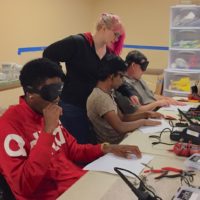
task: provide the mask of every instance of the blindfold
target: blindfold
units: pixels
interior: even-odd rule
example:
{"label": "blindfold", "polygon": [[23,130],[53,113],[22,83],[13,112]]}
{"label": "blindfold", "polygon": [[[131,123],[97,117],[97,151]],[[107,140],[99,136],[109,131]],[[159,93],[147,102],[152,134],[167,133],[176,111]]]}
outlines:
{"label": "blindfold", "polygon": [[147,67],[149,63],[149,61],[146,61],[142,62],[136,63],[139,64],[142,70],[142,71],[146,71]]}
{"label": "blindfold", "polygon": [[140,65],[142,71],[146,71],[147,67],[148,67],[149,61],[145,58],[134,58],[136,57],[132,58],[132,57],[126,60],[126,64],[128,67],[131,63],[135,63]]}
{"label": "blindfold", "polygon": [[26,91],[29,92],[39,94],[43,99],[47,101],[52,102],[60,96],[62,91],[63,85],[62,83],[58,83],[54,84],[45,85],[39,90],[34,88],[30,86],[27,86]]}

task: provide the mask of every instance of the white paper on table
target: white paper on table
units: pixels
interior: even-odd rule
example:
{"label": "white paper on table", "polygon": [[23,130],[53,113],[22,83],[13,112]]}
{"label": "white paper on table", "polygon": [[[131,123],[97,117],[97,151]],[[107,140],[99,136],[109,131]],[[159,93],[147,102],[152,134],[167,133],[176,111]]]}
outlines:
{"label": "white paper on table", "polygon": [[[84,167],[84,170],[99,171],[107,172],[115,174],[117,173],[114,171],[114,167],[118,167],[123,168],[129,170],[137,175],[139,175],[144,168],[146,166],[144,166],[140,163],[144,163],[146,164],[152,160],[153,158],[153,156],[142,154],[142,158],[138,159],[134,156],[130,159],[123,158],[115,155],[111,153],[109,153],[105,155],[96,160]],[[123,172],[124,175],[133,177],[134,176],[129,173],[124,171]]]}
{"label": "white paper on table", "polygon": [[187,111],[192,107],[194,107],[194,105],[188,105],[180,106],[176,105],[178,106],[174,105],[171,105],[167,107],[163,107],[158,110],[159,112],[162,111],[173,111],[178,112],[178,108],[179,109],[182,111]]}
{"label": "white paper on table", "polygon": [[167,128],[171,128],[169,129],[173,128],[169,125],[169,122],[163,119],[149,119],[155,121],[160,121],[161,123],[160,125],[152,126],[143,126],[138,129],[141,131],[141,132],[146,134],[147,133],[156,133],[160,132],[164,129]]}

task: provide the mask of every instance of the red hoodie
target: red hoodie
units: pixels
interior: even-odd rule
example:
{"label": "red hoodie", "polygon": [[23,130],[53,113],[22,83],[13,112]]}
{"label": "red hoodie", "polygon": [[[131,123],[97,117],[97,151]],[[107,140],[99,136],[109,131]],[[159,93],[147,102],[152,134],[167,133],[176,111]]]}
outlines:
{"label": "red hoodie", "polygon": [[102,155],[100,145],[79,145],[73,137],[60,125],[54,130],[53,135],[44,132],[43,129],[44,125],[43,116],[36,113],[27,105],[22,97],[19,104],[15,106],[11,106],[3,115],[0,119],[0,171],[7,181],[16,198],[16,199],[23,200],[27,199],[32,200],[40,199],[45,200],[54,200],[66,190],[83,175],[87,172],[84,171],[74,163],[79,162],[91,162]]}

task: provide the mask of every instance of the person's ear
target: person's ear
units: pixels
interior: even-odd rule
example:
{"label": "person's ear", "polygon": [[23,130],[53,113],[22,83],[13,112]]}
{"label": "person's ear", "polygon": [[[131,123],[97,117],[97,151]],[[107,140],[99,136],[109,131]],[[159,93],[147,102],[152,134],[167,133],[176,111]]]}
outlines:
{"label": "person's ear", "polygon": [[110,74],[112,75],[109,75],[109,79],[112,80],[113,80],[114,76],[114,74]]}
{"label": "person's ear", "polygon": [[34,96],[33,93],[28,92],[27,91],[25,96],[30,100],[33,100]]}
{"label": "person's ear", "polygon": [[131,64],[132,69],[133,68],[135,67],[135,63],[133,61]]}
{"label": "person's ear", "polygon": [[133,63],[135,62],[131,63],[131,68],[130,66],[131,71],[135,71],[135,63]]}
{"label": "person's ear", "polygon": [[113,73],[111,76],[111,80],[113,80],[115,76],[114,75]]}

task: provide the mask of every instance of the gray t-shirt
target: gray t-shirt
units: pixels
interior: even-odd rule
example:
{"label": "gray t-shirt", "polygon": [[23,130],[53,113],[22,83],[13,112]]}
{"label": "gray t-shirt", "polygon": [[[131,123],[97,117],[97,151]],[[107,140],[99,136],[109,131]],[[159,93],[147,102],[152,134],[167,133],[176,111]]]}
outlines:
{"label": "gray t-shirt", "polygon": [[124,135],[119,133],[112,128],[103,117],[103,115],[111,111],[114,111],[118,115],[117,106],[112,95],[112,94],[107,93],[98,88],[94,88],[87,100],[87,114],[89,118],[92,123],[97,137],[97,141],[100,143],[102,142],[117,143],[121,142],[124,137]]}
{"label": "gray t-shirt", "polygon": [[123,114],[132,114],[138,110],[139,106],[140,105],[133,104],[133,103],[130,99],[130,98],[121,94],[120,92],[116,91],[115,92],[115,100],[119,109],[120,109]]}
{"label": "gray t-shirt", "polygon": [[142,105],[148,104],[154,102],[156,100],[153,93],[149,88],[146,83],[146,82],[141,79],[139,80],[131,79],[127,77],[124,77],[124,84],[129,84],[131,87],[131,91],[132,95],[133,95],[137,96],[139,100]]}

